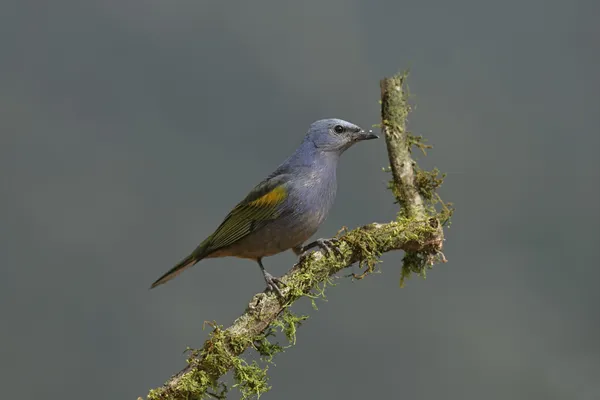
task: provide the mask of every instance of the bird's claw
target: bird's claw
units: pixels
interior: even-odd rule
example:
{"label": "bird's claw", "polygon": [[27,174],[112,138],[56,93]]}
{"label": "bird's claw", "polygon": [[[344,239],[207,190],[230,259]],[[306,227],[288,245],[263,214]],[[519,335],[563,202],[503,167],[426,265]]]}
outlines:
{"label": "bird's claw", "polygon": [[286,286],[285,285],[285,283],[278,278],[273,276],[270,273],[266,272],[264,274],[264,278],[267,284],[266,292],[267,291],[272,291],[276,293],[276,294],[279,298],[283,298],[283,295],[278,285]]}
{"label": "bird's claw", "polygon": [[340,240],[336,239],[317,239],[316,241],[306,246],[305,245],[306,250],[304,250],[300,256],[300,260],[303,260],[312,253],[312,249],[318,246],[325,256],[330,256],[332,253],[336,256],[341,257],[342,253],[338,245]]}

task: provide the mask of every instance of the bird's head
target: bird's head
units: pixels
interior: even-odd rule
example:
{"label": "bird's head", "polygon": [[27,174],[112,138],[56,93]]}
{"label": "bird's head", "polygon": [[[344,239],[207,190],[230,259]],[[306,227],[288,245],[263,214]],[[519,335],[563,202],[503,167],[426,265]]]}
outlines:
{"label": "bird's head", "polygon": [[312,141],[317,148],[322,151],[333,152],[340,154],[357,142],[364,140],[368,140],[378,138],[378,136],[369,131],[367,132],[358,126],[346,121],[339,119],[323,119],[312,123],[306,136],[306,139]]}

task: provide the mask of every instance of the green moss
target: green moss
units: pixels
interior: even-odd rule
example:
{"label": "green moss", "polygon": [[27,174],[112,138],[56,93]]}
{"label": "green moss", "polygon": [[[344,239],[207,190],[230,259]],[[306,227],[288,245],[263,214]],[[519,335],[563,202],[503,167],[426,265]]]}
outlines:
{"label": "green moss", "polygon": [[[211,323],[213,331],[204,346],[201,350],[189,350],[190,355],[187,360],[191,368],[177,382],[176,391],[188,399],[224,398],[228,391],[227,386],[218,380],[220,376],[224,375],[232,368],[236,387],[241,391],[244,400],[254,396],[258,397],[270,389],[266,376],[267,367],[262,368],[255,362],[249,364],[242,358],[235,354],[240,354],[252,343],[252,339],[237,335],[222,329],[222,326]],[[159,389],[150,392],[148,400],[168,399],[168,392]],[[198,359],[202,359],[202,365],[198,364]]]}
{"label": "green moss", "polygon": [[375,267],[380,261],[381,252],[378,250],[384,243],[386,239],[371,234],[368,229],[356,229],[349,232],[345,235],[343,240],[350,248],[354,254],[358,254],[359,262],[359,268],[364,268],[363,274],[358,275],[354,273],[350,275],[355,279],[362,279],[375,271]]}
{"label": "green moss", "polygon": [[417,136],[410,134],[412,133],[407,133],[407,138],[409,146],[409,151],[413,152],[412,151],[412,146],[419,148],[426,157],[427,154],[426,149],[431,149],[433,146],[426,144],[426,139],[423,138],[423,136]]}
{"label": "green moss", "polygon": [[268,385],[268,379],[267,374],[268,366],[262,368],[254,361],[250,364],[238,357],[234,359],[233,375],[236,382],[236,384],[232,386],[238,388],[242,395],[243,400],[255,397],[259,398],[261,394],[263,394],[270,390],[271,386]]}
{"label": "green moss", "polygon": [[[234,334],[211,322],[213,329],[209,339],[201,350],[189,350],[190,355],[186,361],[193,367],[187,373],[180,377],[176,389],[178,393],[184,394],[189,399],[224,398],[229,388],[223,383],[218,381],[219,377],[226,374],[231,368],[233,371],[234,387],[240,391],[243,399],[258,398],[270,389],[267,375],[268,365],[262,367],[255,360],[250,363],[235,354],[241,354],[247,347],[251,346],[258,351],[262,360],[268,364],[272,362],[273,357],[285,349],[278,342],[272,343],[270,339],[275,336],[273,328],[279,328],[291,345],[295,345],[297,328],[308,316],[299,316],[286,309],[265,333],[253,339]],[[147,399],[155,400],[168,398],[162,389],[151,391]],[[198,365],[198,359],[202,359],[202,365]]]}
{"label": "green moss", "polygon": [[254,342],[254,348],[260,355],[263,360],[268,363],[272,363],[273,357],[277,354],[283,351],[284,349],[278,342],[272,343],[269,338],[275,337],[275,333],[272,327],[268,327],[266,331],[262,334],[258,336]]}
{"label": "green moss", "polygon": [[401,96],[388,96],[385,102],[382,102],[382,106],[386,109],[381,111],[388,117],[386,119],[382,119],[382,127],[388,128],[388,130],[398,132],[404,132],[405,128],[405,123],[408,115],[411,110],[408,100],[408,91],[402,89],[405,85],[405,81],[409,73],[408,71],[404,71],[391,78],[391,85],[394,87],[399,88],[398,91],[402,90]]}
{"label": "green moss", "polygon": [[400,287],[404,287],[406,281],[414,272],[424,278],[426,278],[426,270],[427,266],[425,260],[426,258],[424,253],[418,252],[406,252],[403,258],[402,271],[401,269]]}
{"label": "green moss", "polygon": [[307,297],[313,300],[313,307],[317,308],[314,300],[320,298],[325,300],[325,289],[329,286],[335,285],[329,277],[331,269],[341,269],[347,265],[344,262],[346,249],[344,249],[342,240],[337,243],[343,257],[338,257],[333,255],[327,256],[319,256],[315,257],[311,253],[304,262],[310,261],[310,268],[302,268],[297,271],[295,275],[295,279],[288,285],[288,296],[290,299],[289,304],[301,297]]}
{"label": "green moss", "polygon": [[228,391],[227,386],[217,381],[206,371],[195,368],[181,377],[176,388],[179,393],[185,394],[187,399],[207,399],[211,397],[225,398]]}
{"label": "green moss", "polygon": [[437,189],[441,186],[447,174],[440,174],[440,172],[436,167],[431,171],[422,170],[416,165],[414,169],[415,177],[414,182],[419,192],[425,201],[436,201],[436,193]]}
{"label": "green moss", "polygon": [[308,316],[304,315],[299,316],[294,314],[287,308],[282,314],[273,324],[274,326],[279,327],[291,346],[296,344],[296,335],[297,327],[301,325],[304,320],[308,319]]}
{"label": "green moss", "polygon": [[226,331],[226,338],[230,347],[231,351],[235,354],[239,354],[241,353],[252,344],[252,338],[236,335],[231,334]]}

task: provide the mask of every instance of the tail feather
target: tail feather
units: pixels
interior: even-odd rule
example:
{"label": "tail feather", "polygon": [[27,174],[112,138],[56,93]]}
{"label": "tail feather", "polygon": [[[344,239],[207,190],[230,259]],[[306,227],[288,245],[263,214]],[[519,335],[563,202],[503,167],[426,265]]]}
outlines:
{"label": "tail feather", "polygon": [[194,265],[202,259],[202,257],[200,257],[194,252],[185,258],[167,272],[157,280],[151,285],[151,289],[165,283],[174,278],[186,269]]}

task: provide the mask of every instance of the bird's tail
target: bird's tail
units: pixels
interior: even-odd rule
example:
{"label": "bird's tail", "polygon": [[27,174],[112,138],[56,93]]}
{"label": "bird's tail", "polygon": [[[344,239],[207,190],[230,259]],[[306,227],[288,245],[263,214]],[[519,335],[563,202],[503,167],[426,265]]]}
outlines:
{"label": "bird's tail", "polygon": [[188,256],[182,260],[176,265],[168,271],[157,280],[151,285],[151,289],[165,283],[174,278],[186,269],[194,265],[198,262],[205,257],[204,251],[207,243],[202,243],[197,249]]}

